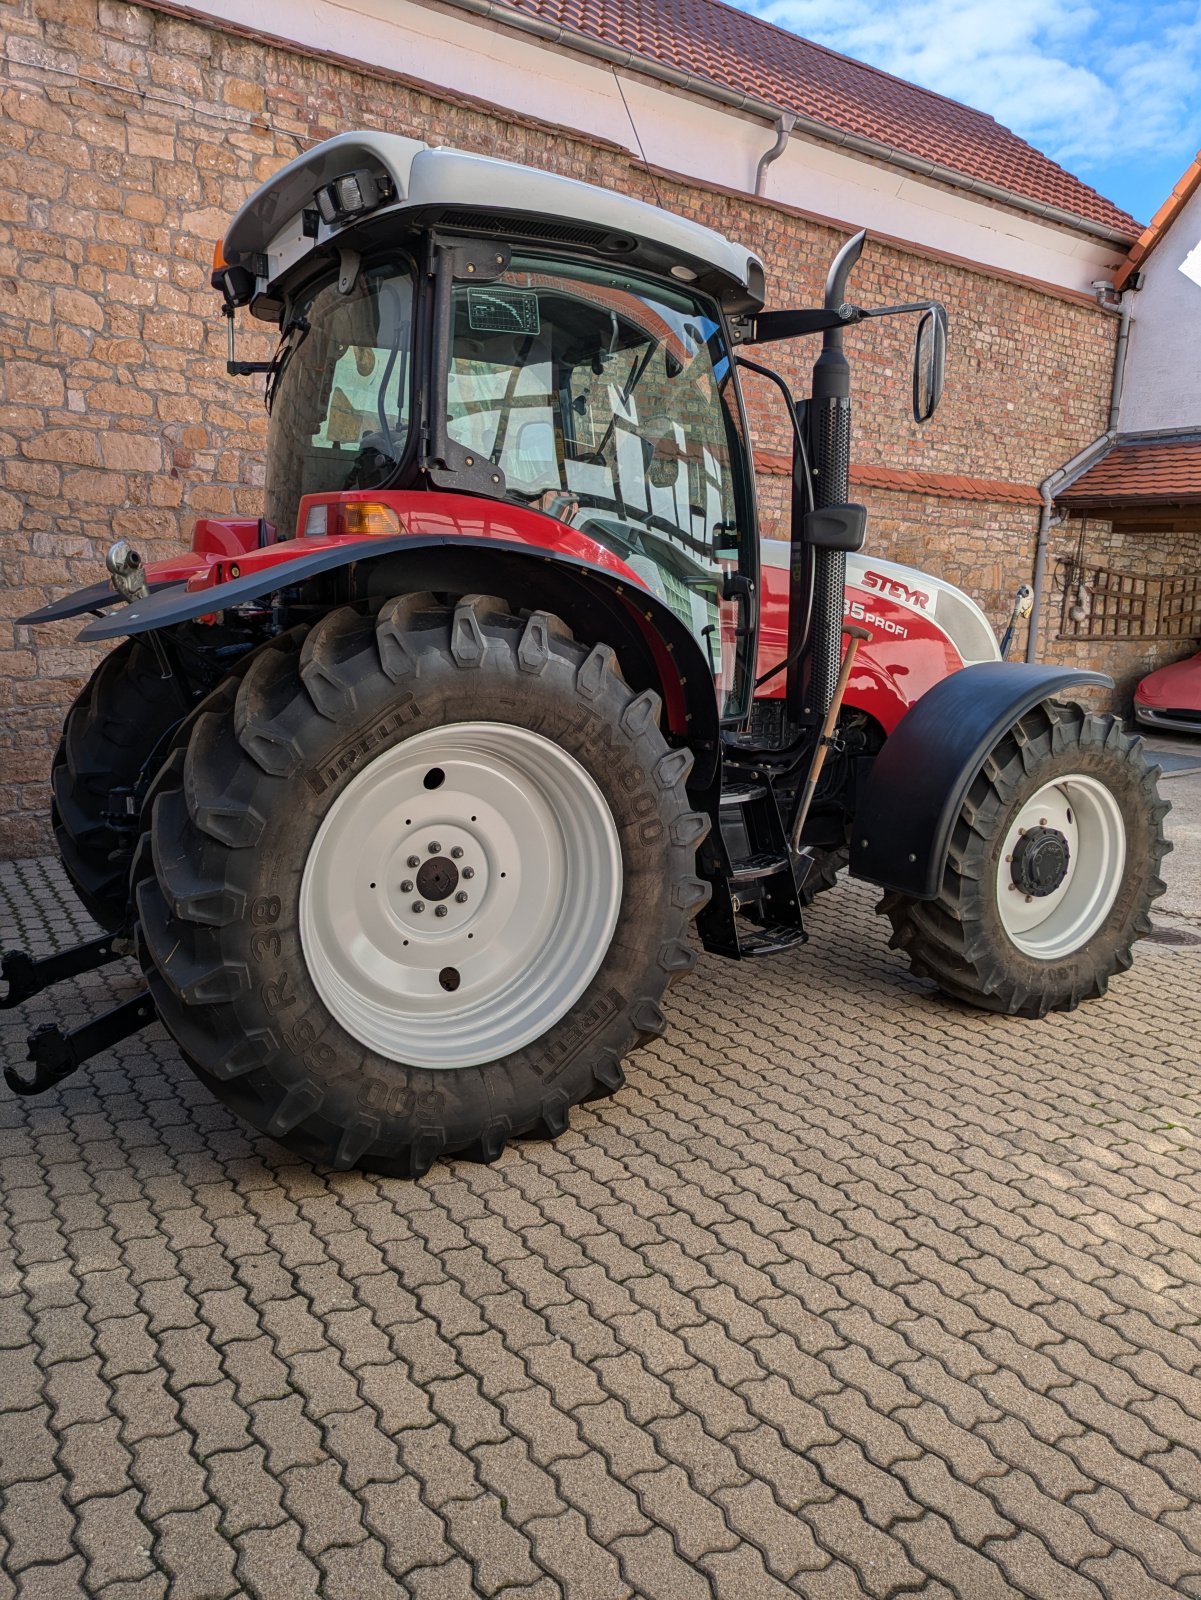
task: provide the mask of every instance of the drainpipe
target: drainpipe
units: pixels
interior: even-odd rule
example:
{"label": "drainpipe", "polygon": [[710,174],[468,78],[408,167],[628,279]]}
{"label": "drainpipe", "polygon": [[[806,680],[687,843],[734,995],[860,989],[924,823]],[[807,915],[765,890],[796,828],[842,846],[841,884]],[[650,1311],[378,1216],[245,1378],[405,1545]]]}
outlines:
{"label": "drainpipe", "polygon": [[1042,503],[1037,539],[1033,585],[1033,597],[1025,659],[1031,663],[1036,661],[1050,530],[1061,522],[1062,518],[1053,516],[1053,497],[1110,448],[1117,438],[1116,429],[1110,429],[1045,478],[1039,486]]}
{"label": "drainpipe", "polygon": [[1125,367],[1128,347],[1132,304],[1132,294],[1129,290],[1119,294],[1118,299],[1121,309],[1121,317],[1115,353],[1110,409],[1108,419],[1108,429],[1112,434],[1117,432],[1121,397],[1123,388]]}
{"label": "drainpipe", "polygon": [[1036,660],[1050,530],[1063,520],[1053,515],[1053,497],[1076,478],[1116,441],[1130,331],[1132,296],[1130,291],[1118,293],[1115,303],[1113,285],[1107,280],[1097,280],[1092,284],[1100,305],[1113,309],[1120,307],[1120,321],[1114,356],[1110,403],[1106,432],[1046,478],[1039,486],[1042,503],[1037,539],[1033,585],[1033,597],[1025,659],[1028,663]]}
{"label": "drainpipe", "polygon": [[795,114],[788,112],[780,112],[775,121],[777,137],[773,146],[760,157],[757,167],[754,189],[755,196],[761,196],[767,168],[783,154],[787,146],[790,134],[797,120]]}

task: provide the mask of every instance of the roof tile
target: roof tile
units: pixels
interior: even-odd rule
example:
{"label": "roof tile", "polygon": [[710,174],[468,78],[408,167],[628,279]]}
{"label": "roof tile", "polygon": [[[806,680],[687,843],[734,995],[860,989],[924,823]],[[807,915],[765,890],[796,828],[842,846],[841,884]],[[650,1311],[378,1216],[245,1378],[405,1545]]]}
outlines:
{"label": "roof tile", "polygon": [[1114,287],[1121,290],[1131,275],[1138,269],[1169,230],[1176,217],[1201,183],[1201,151],[1199,151],[1156,214],[1136,242],[1115,276]]}
{"label": "roof tile", "polygon": [[717,0],[500,0],[492,14],[511,8],[733,90],[743,92],[828,125],[833,131],[860,135],[922,161],[933,163],[1136,239],[1141,230],[1136,220],[987,115],[842,55]]}
{"label": "roof tile", "polygon": [[1129,504],[1201,502],[1201,439],[1120,441],[1098,462],[1055,498],[1068,505],[1125,505]]}

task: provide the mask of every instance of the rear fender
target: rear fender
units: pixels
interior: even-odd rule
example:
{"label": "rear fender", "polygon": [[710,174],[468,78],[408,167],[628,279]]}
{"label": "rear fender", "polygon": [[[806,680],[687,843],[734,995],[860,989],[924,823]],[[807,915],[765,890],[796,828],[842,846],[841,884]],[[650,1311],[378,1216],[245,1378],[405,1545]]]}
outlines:
{"label": "rear fender", "polygon": [[1110,678],[1100,673],[1049,665],[991,662],[963,668],[927,691],[903,717],[874,761],[854,819],[850,861],[851,874],[918,900],[937,896],[953,828],[969,789],[990,751],[1014,722],[1045,699],[1089,685],[1113,686]]}
{"label": "rear fender", "polygon": [[[290,540],[198,573],[190,583],[174,585],[92,622],[78,636],[86,643],[170,628],[182,622],[263,599],[282,587],[304,585],[334,572],[344,572],[348,597],[377,603],[395,594],[415,591],[495,593],[517,610],[545,609],[561,616],[584,643],[611,643],[632,688],[653,688],[663,699],[666,730],[693,750],[697,763],[688,786],[695,796],[703,795],[718,783],[719,715],[711,668],[690,630],[627,569],[620,571],[581,558],[492,538],[407,534],[386,538]],[[223,581],[207,582],[210,572],[221,574]]]}

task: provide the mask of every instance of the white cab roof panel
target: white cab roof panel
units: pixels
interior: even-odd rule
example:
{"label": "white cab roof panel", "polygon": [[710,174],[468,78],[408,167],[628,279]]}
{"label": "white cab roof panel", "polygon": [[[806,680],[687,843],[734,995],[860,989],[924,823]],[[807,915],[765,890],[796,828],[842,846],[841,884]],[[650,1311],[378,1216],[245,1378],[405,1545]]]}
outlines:
{"label": "white cab roof panel", "polygon": [[[745,288],[753,299],[762,298],[763,265],[755,254],[710,229],[658,207],[603,188],[533,168],[457,150],[429,147],[420,141],[391,134],[367,131],[342,134],[315,147],[285,166],[245,202],[231,223],[224,240],[225,259],[232,263],[253,255],[268,255],[281,234],[299,233],[301,212],[312,207],[316,191],[340,176],[360,168],[384,169],[395,188],[395,198],[373,215],[450,207],[464,211],[533,215],[573,222],[612,235],[629,236],[685,263],[697,263]],[[268,278],[274,278],[297,258],[290,249],[283,260],[269,262]],[[337,235],[323,225],[315,245]]]}

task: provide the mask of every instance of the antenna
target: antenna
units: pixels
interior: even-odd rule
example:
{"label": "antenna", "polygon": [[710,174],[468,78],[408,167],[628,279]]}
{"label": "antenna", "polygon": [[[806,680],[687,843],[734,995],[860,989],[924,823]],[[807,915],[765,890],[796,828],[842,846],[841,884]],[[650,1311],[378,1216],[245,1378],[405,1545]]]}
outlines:
{"label": "antenna", "polygon": [[656,203],[663,209],[663,202],[659,192],[654,173],[651,169],[634,119],[624,92],[622,84],[614,64],[611,70],[642,160],[647,171],[655,197]]}

